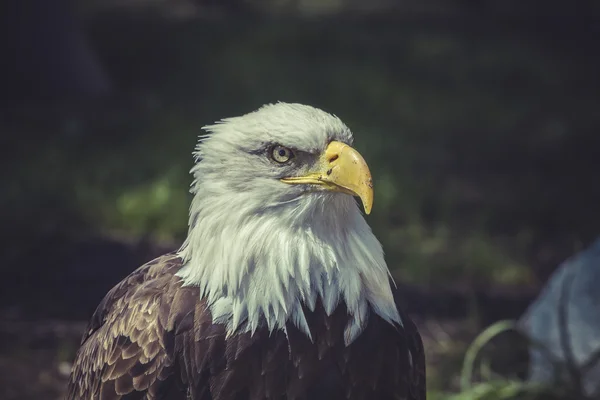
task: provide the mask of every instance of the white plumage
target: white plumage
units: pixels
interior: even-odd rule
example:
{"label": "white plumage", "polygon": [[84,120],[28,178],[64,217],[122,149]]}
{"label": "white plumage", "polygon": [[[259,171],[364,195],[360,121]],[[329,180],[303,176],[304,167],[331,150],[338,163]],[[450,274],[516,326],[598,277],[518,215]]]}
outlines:
{"label": "white plumage", "polygon": [[[355,200],[348,194],[322,190],[312,185],[292,185],[282,182],[279,177],[307,173],[332,140],[352,145],[352,133],[338,118],[313,107],[297,104],[277,103],[240,117],[227,119],[204,128],[207,132],[198,145],[196,155],[201,160],[193,168],[194,182],[191,189],[194,196],[190,210],[189,234],[179,253],[185,264],[178,274],[187,285],[199,286],[201,294],[207,296],[215,323],[226,323],[229,334],[239,329],[255,332],[263,317],[270,330],[283,329],[288,319],[310,337],[310,333],[300,305],[304,304],[313,309],[318,297],[329,314],[343,301],[352,317],[345,330],[345,341],[348,345],[359,335],[366,320],[368,307],[387,321],[401,323],[390,286],[389,273],[380,244],[367,224]],[[263,152],[271,144],[278,144],[296,150],[299,163],[292,165],[275,165]]]}

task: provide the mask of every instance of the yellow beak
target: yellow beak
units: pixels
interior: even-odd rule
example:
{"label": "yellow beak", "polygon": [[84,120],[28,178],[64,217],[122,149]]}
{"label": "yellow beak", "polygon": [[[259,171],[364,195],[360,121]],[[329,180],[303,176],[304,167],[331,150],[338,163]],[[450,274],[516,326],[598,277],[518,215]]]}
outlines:
{"label": "yellow beak", "polygon": [[373,201],[373,187],[371,174],[367,164],[358,151],[344,143],[333,141],[328,146],[318,162],[316,170],[304,176],[283,178],[282,181],[289,184],[309,184],[322,186],[326,190],[340,192],[357,196],[361,199],[366,215],[371,212]]}

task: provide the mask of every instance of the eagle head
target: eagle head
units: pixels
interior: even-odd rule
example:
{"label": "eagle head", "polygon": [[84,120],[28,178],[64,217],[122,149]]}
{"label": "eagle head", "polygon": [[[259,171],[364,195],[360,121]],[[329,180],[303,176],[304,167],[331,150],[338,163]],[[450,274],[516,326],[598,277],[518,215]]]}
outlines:
{"label": "eagle head", "polygon": [[401,323],[391,292],[389,274],[380,244],[367,224],[353,196],[360,198],[365,212],[370,213],[373,202],[373,187],[370,171],[363,157],[352,146],[352,133],[340,119],[319,109],[299,104],[278,103],[267,105],[247,115],[224,119],[203,129],[208,133],[201,137],[195,153],[196,163],[190,172],[194,175],[188,237],[178,253],[185,263],[179,274],[185,285],[199,285],[202,296],[206,297],[215,322],[226,324],[229,335],[241,330],[253,332],[263,323],[269,330],[284,329],[289,321],[311,336],[304,314],[305,309],[314,310],[319,299],[328,314],[333,312],[340,302],[345,302],[349,317],[345,333],[346,344],[352,342],[361,331],[371,310],[391,322]]}

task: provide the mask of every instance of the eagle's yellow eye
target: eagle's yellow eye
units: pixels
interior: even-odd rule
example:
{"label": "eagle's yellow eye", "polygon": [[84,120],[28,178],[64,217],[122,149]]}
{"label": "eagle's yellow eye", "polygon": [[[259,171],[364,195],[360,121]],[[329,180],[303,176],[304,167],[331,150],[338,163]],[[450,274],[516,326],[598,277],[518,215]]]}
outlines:
{"label": "eagle's yellow eye", "polygon": [[278,162],[279,163],[284,163],[290,160],[294,155],[292,151],[288,148],[278,145],[277,145],[272,148],[271,155],[274,161]]}

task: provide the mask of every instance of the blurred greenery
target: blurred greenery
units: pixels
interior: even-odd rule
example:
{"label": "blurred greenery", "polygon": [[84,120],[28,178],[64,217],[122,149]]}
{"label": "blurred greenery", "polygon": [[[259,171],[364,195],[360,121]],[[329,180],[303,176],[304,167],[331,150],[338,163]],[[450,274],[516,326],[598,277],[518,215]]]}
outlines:
{"label": "blurred greenery", "polygon": [[554,265],[596,234],[596,220],[592,217],[600,196],[594,182],[600,120],[597,73],[600,58],[584,27],[574,25],[557,34],[550,26],[526,23],[409,20],[393,16],[319,18],[314,20],[176,19],[108,12],[91,16],[87,22],[91,41],[120,92],[108,101],[68,107],[18,109],[2,122],[15,160],[5,171],[0,205],[15,211],[2,216],[4,225],[30,231],[114,232],[178,241],[185,237],[192,151],[201,126],[221,118],[246,113],[267,102],[284,101],[308,103],[339,115],[354,131],[357,146],[371,166],[375,182],[375,208],[368,220],[384,245],[389,263],[401,280],[429,285],[476,284],[535,284],[539,278],[536,266]]}
{"label": "blurred greenery", "polygon": [[[226,16],[185,18],[110,9],[93,13],[95,0],[84,4],[90,41],[118,90],[110,99],[69,104],[14,105],[0,121],[7,158],[3,157],[0,224],[2,237],[26,237],[11,251],[28,256],[37,236],[104,234],[180,243],[186,235],[192,151],[202,126],[222,118],[249,112],[266,103],[278,101],[301,102],[320,107],[341,117],[354,131],[356,146],[370,164],[375,183],[375,207],[368,220],[384,246],[390,267],[399,281],[434,287],[491,290],[499,286],[536,286],[557,264],[597,235],[600,186],[596,184],[600,120],[600,61],[593,21],[568,18],[543,20],[533,2],[517,2],[530,11],[529,18],[413,17],[398,12],[361,18],[345,15],[308,19]],[[443,321],[445,329],[421,329],[427,351],[429,398],[446,399],[458,387],[457,372],[478,321]],[[451,399],[559,398],[563,395],[526,385],[514,378],[494,378],[476,383]],[[71,357],[76,340],[59,347],[52,357],[62,361]],[[487,7],[501,9],[506,2],[487,1]],[[57,273],[50,262],[42,277]],[[554,9],[562,12],[564,3],[552,1]]]}
{"label": "blurred greenery", "polygon": [[[499,374],[492,369],[490,361],[483,350],[493,341],[510,330],[519,335],[513,338],[509,343],[514,358],[518,341],[543,347],[545,351],[550,351],[540,343],[535,343],[517,331],[516,321],[506,320],[496,322],[485,329],[475,338],[467,350],[464,358],[461,376],[461,391],[451,393],[439,389],[446,386],[429,384],[428,399],[466,400],[590,400],[598,397],[585,395],[581,382],[571,381],[567,379],[556,377],[556,381],[545,384],[523,380],[517,378],[519,367],[514,362],[509,365],[509,376]],[[496,348],[492,355],[497,357],[502,352],[506,353],[506,349]],[[475,379],[475,368],[479,367],[479,379]],[[434,372],[438,373],[437,368],[432,368]]]}

